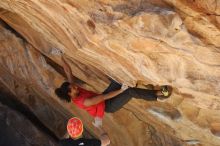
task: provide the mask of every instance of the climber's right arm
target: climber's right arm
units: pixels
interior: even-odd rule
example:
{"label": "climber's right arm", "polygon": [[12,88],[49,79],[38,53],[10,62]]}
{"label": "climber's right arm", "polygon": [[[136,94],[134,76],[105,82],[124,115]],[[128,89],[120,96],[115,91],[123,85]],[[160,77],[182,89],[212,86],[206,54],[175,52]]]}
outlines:
{"label": "climber's right arm", "polygon": [[68,63],[67,64],[67,59],[63,56],[62,55],[63,67],[63,68],[66,74],[68,81],[68,82],[73,83],[75,83],[76,77],[74,76],[73,75],[70,67]]}
{"label": "climber's right arm", "polygon": [[127,89],[128,89],[128,86],[124,84],[123,84],[121,88],[121,89],[107,93],[108,94],[103,94],[90,98],[85,99],[83,104],[86,106],[90,106],[95,105],[103,101],[113,98],[123,92]]}
{"label": "climber's right arm", "polygon": [[114,97],[123,92],[123,90],[119,89],[120,90],[113,91],[109,93],[105,94],[103,94],[90,98],[85,99],[84,104],[84,105],[88,107],[89,106],[95,105],[101,102]]}

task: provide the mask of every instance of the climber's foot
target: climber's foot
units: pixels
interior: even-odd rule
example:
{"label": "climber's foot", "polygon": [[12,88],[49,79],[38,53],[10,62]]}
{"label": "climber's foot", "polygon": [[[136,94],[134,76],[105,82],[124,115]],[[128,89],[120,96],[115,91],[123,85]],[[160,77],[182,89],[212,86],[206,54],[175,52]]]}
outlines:
{"label": "climber's foot", "polygon": [[160,86],[160,90],[158,90],[157,95],[157,100],[160,101],[164,101],[164,100],[169,98],[171,96],[172,92],[172,87],[168,85],[162,85],[164,86]]}

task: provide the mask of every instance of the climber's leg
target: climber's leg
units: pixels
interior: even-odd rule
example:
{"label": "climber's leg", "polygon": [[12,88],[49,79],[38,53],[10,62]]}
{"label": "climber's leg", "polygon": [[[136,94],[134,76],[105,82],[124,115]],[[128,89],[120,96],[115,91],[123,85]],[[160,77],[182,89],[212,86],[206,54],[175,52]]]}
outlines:
{"label": "climber's leg", "polygon": [[169,97],[170,97],[170,96],[172,93],[172,87],[168,85],[162,85],[161,87],[160,85],[158,89],[157,87],[157,89],[153,87],[152,90],[146,89],[136,88],[132,88],[133,92],[132,90],[131,95],[132,93],[134,97],[137,98],[148,100],[157,100],[158,98],[161,99],[165,99]]}
{"label": "climber's leg", "polygon": [[120,84],[113,80],[111,80],[111,82],[107,89],[102,93],[105,94],[106,94],[113,91],[119,90],[121,88],[121,84]]}
{"label": "climber's leg", "polygon": [[156,101],[158,97],[162,99],[168,98],[171,94],[172,91],[170,86],[161,86],[161,90],[152,90],[136,88],[128,88],[127,90],[120,94],[116,96],[115,97],[105,101],[106,104],[105,111],[108,112],[112,113],[115,112],[121,108],[133,97],[140,99],[142,99],[150,101]]}
{"label": "climber's leg", "polygon": [[105,101],[106,107],[105,106],[105,111],[108,112],[112,113],[115,112],[124,106],[132,97],[145,99],[146,100],[157,100],[156,91],[154,90],[141,89],[135,88],[129,88],[122,93],[116,96],[115,97]]}
{"label": "climber's leg", "polygon": [[126,90],[122,93],[112,98],[105,101],[105,111],[110,113],[114,113],[115,112],[121,108],[132,98],[132,94],[129,93],[131,88],[130,88]]}

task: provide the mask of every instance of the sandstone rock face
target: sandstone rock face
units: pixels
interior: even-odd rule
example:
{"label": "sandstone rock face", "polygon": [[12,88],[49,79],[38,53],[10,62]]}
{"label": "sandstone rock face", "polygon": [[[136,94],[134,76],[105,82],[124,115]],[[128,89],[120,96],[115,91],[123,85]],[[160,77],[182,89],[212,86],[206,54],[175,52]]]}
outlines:
{"label": "sandstone rock face", "polygon": [[55,141],[50,137],[49,136],[44,134],[38,129],[28,120],[20,114],[12,110],[7,107],[0,104],[0,110],[1,108],[0,115],[0,135],[1,133],[0,144],[3,146],[28,146],[32,145],[37,146],[58,146],[56,141]]}
{"label": "sandstone rock face", "polygon": [[61,64],[60,56],[55,52],[60,49],[69,60],[74,75],[86,83],[85,88],[101,92],[106,88],[109,82],[107,76],[111,77],[119,82],[133,86],[138,82],[156,84],[168,84],[174,86],[174,92],[170,99],[163,103],[155,102],[149,102],[133,99],[121,110],[113,114],[106,114],[104,121],[104,128],[109,133],[113,146],[173,146],[179,145],[188,146],[192,145],[205,146],[219,146],[220,120],[220,27],[220,0],[132,0],[128,1],[100,0],[93,1],[85,0],[55,0],[51,1],[41,0],[31,0],[25,1],[13,0],[0,0],[0,16],[1,20],[0,31],[0,65],[0,82],[6,86],[22,103],[26,104],[41,121],[45,125],[60,138],[65,134],[65,128],[66,120],[73,114],[80,117],[84,122],[88,131],[97,136],[98,132],[91,124],[92,119],[88,114],[74,106],[58,100],[54,94],[54,89],[60,85],[64,79],[63,74],[58,64]]}

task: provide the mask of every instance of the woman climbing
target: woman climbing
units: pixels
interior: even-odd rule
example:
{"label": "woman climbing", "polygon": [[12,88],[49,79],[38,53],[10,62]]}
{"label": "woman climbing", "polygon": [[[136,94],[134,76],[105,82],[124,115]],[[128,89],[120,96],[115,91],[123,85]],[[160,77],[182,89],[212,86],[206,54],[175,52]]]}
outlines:
{"label": "woman climbing", "polygon": [[64,56],[62,56],[63,63],[63,67],[68,79],[68,82],[64,82],[60,87],[55,90],[56,95],[62,100],[69,102],[73,101],[72,102],[77,106],[82,109],[86,110],[90,115],[94,117],[95,121],[94,126],[99,127],[102,125],[102,119],[104,115],[104,112],[111,113],[113,113],[117,111],[123,107],[132,97],[149,101],[157,101],[158,97],[161,100],[168,98],[171,94],[172,90],[171,86],[164,85],[166,86],[160,86],[160,89],[156,90],[152,90],[128,87],[127,85],[122,85],[112,80],[109,86],[102,94],[98,94],[91,91],[88,91],[76,85],[75,80],[76,79],[72,74],[70,67],[67,63],[67,62]]}

